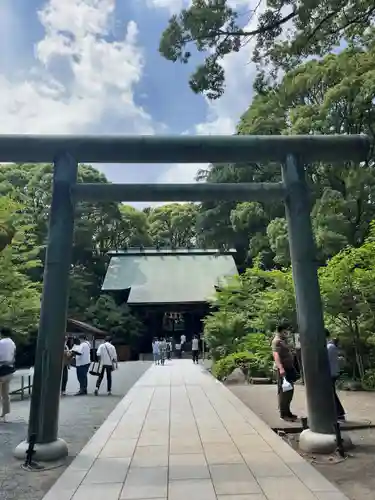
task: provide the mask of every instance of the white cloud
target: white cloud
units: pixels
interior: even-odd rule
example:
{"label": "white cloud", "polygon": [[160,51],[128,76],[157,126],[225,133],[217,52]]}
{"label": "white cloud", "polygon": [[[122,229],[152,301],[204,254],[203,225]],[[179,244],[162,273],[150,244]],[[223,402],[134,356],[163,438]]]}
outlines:
{"label": "white cloud", "polygon": [[[35,47],[35,59],[29,70],[21,77],[15,78],[0,71],[0,133],[80,133],[97,131],[105,115],[112,115],[118,127],[117,133],[155,133],[151,117],[134,102],[134,90],[141,78],[144,64],[142,51],[137,42],[138,28],[132,20],[128,23],[121,40],[109,41],[107,37],[111,33],[115,4],[115,0],[49,0],[39,13],[39,19],[45,31],[44,36]],[[56,71],[63,66],[64,71]]]}
{"label": "white cloud", "polygon": [[148,6],[159,9],[164,9],[168,10],[170,14],[174,14],[179,12],[181,9],[186,7],[190,2],[189,0],[146,0]]}
{"label": "white cloud", "polygon": [[[148,6],[153,8],[164,9],[168,10],[170,14],[175,14],[180,12],[183,8],[187,8],[192,2],[192,0],[146,0]],[[245,6],[249,5],[249,0],[228,0],[228,5],[234,8]]]}

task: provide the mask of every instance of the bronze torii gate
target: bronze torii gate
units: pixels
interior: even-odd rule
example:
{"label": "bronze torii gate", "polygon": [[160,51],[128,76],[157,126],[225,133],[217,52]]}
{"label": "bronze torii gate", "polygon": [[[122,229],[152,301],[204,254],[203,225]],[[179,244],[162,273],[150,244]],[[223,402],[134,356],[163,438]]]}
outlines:
{"label": "bronze torii gate", "polygon": [[[284,199],[288,229],[306,388],[309,429],[301,433],[300,444],[304,450],[314,452],[332,451],[336,447],[334,425],[336,420],[332,388],[327,357],[321,301],[317,273],[316,253],[311,224],[307,185],[303,168],[307,162],[365,161],[370,153],[370,141],[365,135],[299,136],[212,136],[184,137],[56,136],[0,136],[0,162],[54,162],[53,189],[43,287],[43,292],[29,423],[28,438],[15,449],[15,457],[24,458],[31,436],[36,437],[35,458],[43,460],[54,460],[65,456],[68,451],[66,443],[58,438],[58,422],[63,351],[68,293],[68,284],[74,224],[75,200],[100,201],[206,201],[210,200],[261,201],[275,198]],[[281,163],[283,183],[233,184],[84,184],[76,183],[78,162],[97,163],[195,163],[253,162],[272,161]]]}

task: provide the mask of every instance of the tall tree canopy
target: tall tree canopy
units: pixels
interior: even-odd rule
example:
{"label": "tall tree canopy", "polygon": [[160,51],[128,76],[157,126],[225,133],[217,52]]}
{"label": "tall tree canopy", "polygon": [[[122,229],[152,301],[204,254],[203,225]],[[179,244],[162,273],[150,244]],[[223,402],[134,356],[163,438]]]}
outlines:
{"label": "tall tree canopy", "polygon": [[[256,95],[248,110],[243,115],[237,129],[238,134],[263,134],[364,133],[374,138],[375,126],[375,43],[366,48],[349,47],[336,55],[330,54],[320,60],[312,60],[287,73],[279,83]],[[369,223],[375,218],[375,175],[373,167],[374,159],[372,154],[366,163],[343,162],[332,164],[317,163],[308,166],[306,171],[311,190],[312,219],[321,262],[334,255],[347,245],[359,246],[363,243],[368,233]],[[283,205],[278,203],[244,204],[224,203],[203,203],[198,219],[198,231],[202,231],[214,246],[236,246],[242,261],[248,264],[254,260],[266,267],[290,265],[288,240]],[[280,181],[280,166],[265,162],[260,164],[213,165],[199,175],[211,182],[261,182]]]}
{"label": "tall tree canopy", "polygon": [[362,43],[364,36],[371,36],[375,18],[375,7],[371,0],[328,0],[324,2],[316,0],[267,0],[255,3],[252,9],[242,7],[232,8],[230,0],[192,0],[189,7],[183,9],[179,15],[172,16],[161,38],[159,51],[167,60],[188,63],[192,55],[192,50],[207,54],[203,63],[198,66],[190,79],[190,86],[195,93],[204,93],[209,99],[217,99],[223,94],[225,86],[225,72],[220,62],[227,54],[240,51],[249,41],[256,40],[252,58],[262,68],[270,64],[275,68],[291,69],[309,55],[323,56],[334,47],[338,47],[343,39],[355,43]]}

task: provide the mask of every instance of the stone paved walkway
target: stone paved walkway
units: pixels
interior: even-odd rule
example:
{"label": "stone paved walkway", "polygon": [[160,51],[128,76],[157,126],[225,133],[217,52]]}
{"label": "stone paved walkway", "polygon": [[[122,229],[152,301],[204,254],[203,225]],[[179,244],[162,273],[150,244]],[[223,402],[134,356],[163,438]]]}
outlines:
{"label": "stone paved walkway", "polygon": [[153,366],[137,382],[78,456],[46,495],[44,500],[224,500],[348,500],[342,493],[293,450],[235,396],[200,366],[193,365],[190,360],[175,360],[164,366]]}

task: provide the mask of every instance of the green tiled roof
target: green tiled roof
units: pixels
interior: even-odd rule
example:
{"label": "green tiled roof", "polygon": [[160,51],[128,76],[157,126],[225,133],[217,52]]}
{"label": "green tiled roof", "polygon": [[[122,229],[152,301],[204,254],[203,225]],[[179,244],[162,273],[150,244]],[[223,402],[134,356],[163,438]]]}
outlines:
{"label": "green tiled roof", "polygon": [[128,304],[161,304],[205,302],[214,295],[215,288],[227,278],[237,274],[237,269],[232,255],[216,253],[198,254],[162,255],[132,254],[112,255],[102,288],[103,291],[112,291],[130,289]]}

